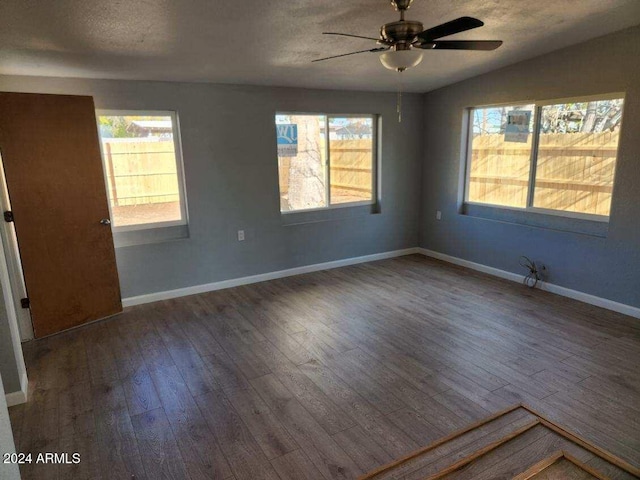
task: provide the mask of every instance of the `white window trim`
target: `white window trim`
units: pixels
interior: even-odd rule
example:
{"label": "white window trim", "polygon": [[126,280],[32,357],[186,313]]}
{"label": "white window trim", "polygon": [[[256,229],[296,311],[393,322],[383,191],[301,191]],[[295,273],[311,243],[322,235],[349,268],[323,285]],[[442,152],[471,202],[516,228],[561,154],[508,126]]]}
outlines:
{"label": "white window trim", "polygon": [[[178,189],[181,219],[174,221],[148,223],[136,225],[118,226],[112,225],[112,229],[114,233],[166,228],[169,227],[188,225],[188,213],[186,187],[184,177],[184,169],[181,138],[178,115],[176,111],[154,110],[118,109],[119,110],[108,109],[96,109],[96,122],[98,126],[98,135],[100,132],[100,127],[99,116],[159,116],[170,117],[172,122],[172,132],[174,147],[178,185]],[[102,138],[99,138],[105,184],[109,193],[108,175],[103,148]],[[110,216],[113,220],[112,202],[108,201]]]}
{"label": "white window trim", "polygon": [[[463,156],[464,168],[462,169],[464,176],[462,184],[464,188],[463,201],[464,205],[474,205],[512,211],[529,212],[548,215],[608,223],[611,215],[601,215],[542,208],[533,206],[535,190],[535,176],[537,166],[541,113],[544,106],[575,102],[580,103],[594,101],[602,101],[616,99],[622,99],[626,102],[626,96],[624,92],[614,92],[598,95],[590,95],[542,100],[530,100],[481,105],[465,108],[466,136],[466,146]],[[532,144],[530,158],[530,170],[528,184],[527,206],[523,207],[518,207],[471,201],[469,199],[471,163],[470,159],[473,137],[473,111],[478,109],[507,106],[522,106],[525,105],[534,105],[534,122],[532,136]],[[619,143],[616,154],[612,193],[612,201],[615,191],[620,147]],[[620,137],[622,137],[624,123],[624,112],[620,127]]]}
{"label": "white window trim", "polygon": [[[280,210],[280,215],[288,215],[309,212],[325,211],[358,206],[374,205],[379,201],[378,196],[378,166],[379,134],[378,136],[380,117],[378,114],[355,114],[351,113],[347,114],[331,113],[305,112],[276,111],[275,116],[281,115],[300,116],[321,116],[325,117],[325,130],[327,133],[327,141],[325,144],[325,155],[326,159],[325,170],[325,188],[327,205],[322,207],[284,211]],[[330,119],[335,117],[344,118],[370,118],[372,122],[372,196],[371,200],[343,203],[332,205],[331,200],[330,152],[329,129],[328,127]],[[280,185],[278,180],[278,195],[279,204],[281,198]]]}

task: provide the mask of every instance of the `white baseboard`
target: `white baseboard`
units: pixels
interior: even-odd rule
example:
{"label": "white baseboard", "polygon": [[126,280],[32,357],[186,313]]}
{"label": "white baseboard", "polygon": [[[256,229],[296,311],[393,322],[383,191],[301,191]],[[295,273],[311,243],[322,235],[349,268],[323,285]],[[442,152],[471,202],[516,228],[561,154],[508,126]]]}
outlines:
{"label": "white baseboard", "polygon": [[[297,275],[362,263],[419,253],[424,255],[515,282],[523,282],[524,276],[438,252],[418,247],[387,252],[298,267],[255,275],[177,289],[124,298],[122,303],[124,307],[143,304],[234,287]],[[640,319],[640,308],[620,303],[546,282],[542,282],[538,285],[540,289],[634,317]],[[8,395],[19,395],[23,392],[16,392]]]}
{"label": "white baseboard", "polygon": [[172,290],[140,295],[123,299],[122,303],[124,307],[137,305],[202,293],[281,278],[351,265],[419,253],[419,247],[405,249],[386,252],[316,264],[298,267],[255,275]]}
{"label": "white baseboard", "polygon": [[[538,288],[547,291],[583,302],[637,318],[640,318],[640,308],[599,297],[582,292],[546,282],[540,282]],[[519,282],[524,281],[524,276],[484,265],[423,248],[417,248],[418,253],[434,258],[508,280]]]}
{"label": "white baseboard", "polygon": [[6,404],[7,402],[7,407],[11,407],[17,405],[27,402],[28,390],[28,381],[27,374],[23,373],[20,381],[22,390],[5,394]]}

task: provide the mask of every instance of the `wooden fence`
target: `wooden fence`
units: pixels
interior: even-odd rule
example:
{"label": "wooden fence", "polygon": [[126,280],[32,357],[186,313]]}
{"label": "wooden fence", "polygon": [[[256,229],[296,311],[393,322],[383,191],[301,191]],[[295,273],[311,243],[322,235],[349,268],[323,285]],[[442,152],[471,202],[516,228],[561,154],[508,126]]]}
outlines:
{"label": "wooden fence", "polygon": [[[603,215],[609,215],[619,132],[595,133],[541,134],[539,142],[534,201],[534,207]],[[531,154],[531,137],[527,143],[505,142],[502,134],[477,135],[473,140],[469,192],[469,201],[520,207],[526,207]]]}
{"label": "wooden fence", "polygon": [[110,141],[106,139],[103,144],[110,200],[113,206],[125,206],[175,202],[179,202],[179,190],[173,141],[148,141],[144,138],[137,141]]}
{"label": "wooden fence", "polygon": [[[597,133],[541,134],[539,144],[534,206],[539,207],[605,215],[609,214],[619,134],[615,132]],[[103,144],[110,198],[114,206],[138,205],[175,202],[180,200],[173,143],[169,141],[142,141],[126,142],[105,140]],[[530,163],[531,137],[527,143],[505,142],[503,134],[477,135],[473,140],[469,196],[471,201],[521,207],[526,206]],[[372,188],[371,140],[331,140],[331,194],[334,203],[370,199]],[[289,187],[288,166],[290,159],[280,157],[280,193],[286,195]]]}

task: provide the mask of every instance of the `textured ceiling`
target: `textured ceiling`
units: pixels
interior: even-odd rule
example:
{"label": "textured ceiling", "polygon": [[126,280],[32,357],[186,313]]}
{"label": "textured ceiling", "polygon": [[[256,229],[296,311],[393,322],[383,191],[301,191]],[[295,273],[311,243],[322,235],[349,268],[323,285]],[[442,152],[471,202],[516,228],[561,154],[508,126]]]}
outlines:
{"label": "textured ceiling", "polygon": [[[359,39],[321,36],[322,31],[339,31],[377,37],[379,25],[398,19],[397,14],[386,0],[239,0],[1,0],[0,5],[0,74],[180,81],[392,91],[397,88],[397,75],[383,68],[376,54],[370,53],[311,64],[314,58],[374,47],[376,43]],[[404,89],[411,91],[426,91],[531,57],[635,25],[640,24],[640,0],[415,0],[406,18],[422,21],[426,28],[464,15],[477,17],[485,22],[485,26],[450,38],[469,39],[502,39],[505,45],[493,52],[426,51],[422,64],[404,74]]]}

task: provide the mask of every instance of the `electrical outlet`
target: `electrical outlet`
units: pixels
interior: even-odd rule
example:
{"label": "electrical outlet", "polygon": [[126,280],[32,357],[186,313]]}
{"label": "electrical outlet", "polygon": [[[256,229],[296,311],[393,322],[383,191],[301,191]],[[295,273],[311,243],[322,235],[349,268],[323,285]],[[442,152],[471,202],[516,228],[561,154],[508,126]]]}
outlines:
{"label": "electrical outlet", "polygon": [[437,211],[436,214],[436,220],[441,220],[442,216],[442,212],[441,211]]}
{"label": "electrical outlet", "polygon": [[244,241],[245,239],[245,231],[243,230],[239,230],[238,229],[237,234],[238,241]]}

